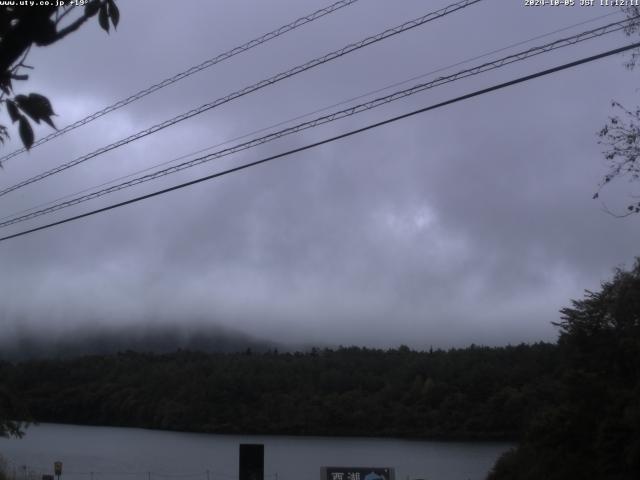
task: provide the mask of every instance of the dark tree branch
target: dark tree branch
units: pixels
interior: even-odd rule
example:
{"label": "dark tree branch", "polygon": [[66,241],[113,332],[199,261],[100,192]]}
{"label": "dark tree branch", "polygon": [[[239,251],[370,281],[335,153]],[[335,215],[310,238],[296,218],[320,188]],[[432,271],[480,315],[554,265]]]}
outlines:
{"label": "dark tree branch", "polygon": [[58,25],[66,15],[68,15],[74,8],[73,4],[72,6],[66,7],[66,8],[63,13],[58,15],[56,19],[56,25]]}
{"label": "dark tree branch", "polygon": [[82,16],[77,19],[69,25],[64,28],[56,33],[49,42],[42,44],[43,46],[49,45],[58,41],[70,34],[74,32],[87,21],[90,17],[83,14]]}
{"label": "dark tree branch", "polygon": [[[51,2],[47,5],[40,5],[36,8],[24,5],[16,6],[6,5],[0,7],[0,101],[9,109],[12,121],[18,123],[18,131],[24,145],[28,150],[35,140],[30,121],[43,121],[55,128],[51,118],[54,114],[49,101],[46,97],[33,92],[27,95],[19,95],[12,99],[13,91],[13,81],[24,81],[28,79],[28,75],[22,73],[21,69],[33,68],[24,63],[32,45],[43,46],[51,45],[77,31],[90,18],[99,13],[99,24],[108,34],[110,22],[116,28],[119,21],[119,11],[114,0],[90,0],[85,6],[80,15],[63,28],[62,21],[73,11],[79,11],[72,5],[61,8]],[[0,124],[0,144],[9,136],[6,126]]]}

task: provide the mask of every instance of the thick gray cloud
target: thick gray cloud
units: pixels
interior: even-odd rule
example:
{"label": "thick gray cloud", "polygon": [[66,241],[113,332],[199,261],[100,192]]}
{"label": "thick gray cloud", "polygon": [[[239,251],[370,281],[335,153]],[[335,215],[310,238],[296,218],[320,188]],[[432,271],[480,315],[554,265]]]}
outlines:
{"label": "thick gray cloud", "polygon": [[[614,266],[631,263],[638,250],[639,218],[614,219],[590,198],[606,168],[595,133],[604,124],[613,98],[634,105],[639,74],[623,69],[623,57],[615,57],[461,103],[178,192],[0,244],[2,319],[7,336],[20,325],[43,326],[54,333],[99,324],[212,322],[280,341],[346,343],[388,346],[404,343],[418,347],[553,340],[558,309],[607,278]],[[487,1],[230,103],[0,199],[3,216],[337,102],[544,33],[616,10],[612,8],[561,7],[527,8],[519,2]],[[43,92],[53,100],[61,126],[146,86],[324,5],[317,1],[242,2],[121,2],[122,24],[110,37],[92,24],[59,45],[34,51],[29,61],[36,66],[27,89]],[[362,0],[353,6],[188,79],[5,164],[1,182],[8,185],[331,50],[440,7],[448,2]],[[621,33],[433,90],[362,115],[300,134],[47,217],[59,218],[302,145],[375,121],[628,42]],[[623,206],[634,185],[619,184],[603,195],[612,208]],[[533,46],[622,16],[605,19],[527,44]]]}

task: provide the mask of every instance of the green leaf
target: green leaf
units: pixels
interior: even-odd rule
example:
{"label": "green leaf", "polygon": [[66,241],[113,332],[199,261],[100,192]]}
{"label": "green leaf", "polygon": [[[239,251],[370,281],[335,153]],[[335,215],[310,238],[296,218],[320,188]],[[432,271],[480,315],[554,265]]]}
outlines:
{"label": "green leaf", "polygon": [[91,1],[85,5],[85,9],[84,14],[87,17],[92,17],[96,14],[97,14],[100,8],[101,3],[100,0],[93,0]]}
{"label": "green leaf", "polygon": [[32,93],[27,96],[23,95],[19,95],[14,98],[18,106],[32,119],[37,123],[38,123],[42,120],[55,129],[56,128],[50,117],[55,114],[52,108],[50,101],[42,95],[36,93]]}
{"label": "green leaf", "polygon": [[18,95],[14,98],[17,104],[20,108],[24,112],[37,123],[39,123],[40,119],[36,109],[34,109],[28,97],[24,95]]}
{"label": "green leaf", "polygon": [[57,33],[56,26],[55,22],[51,19],[42,19],[34,25],[33,35],[33,39],[36,45],[42,46],[49,45],[56,41],[56,37]]}
{"label": "green leaf", "polygon": [[31,93],[28,97],[30,103],[40,114],[41,118],[47,116],[55,115],[50,102],[47,97],[36,93]]}
{"label": "green leaf", "polygon": [[21,116],[18,110],[18,108],[14,102],[10,100],[6,100],[7,110],[8,113],[13,123],[14,123],[19,120],[20,116]]}
{"label": "green leaf", "polygon": [[108,5],[104,4],[100,7],[99,16],[99,23],[102,29],[103,28],[108,34],[109,30],[109,17],[108,13],[107,6]]}
{"label": "green leaf", "polygon": [[57,130],[57,128],[50,117],[43,117],[43,119],[42,120],[54,129]]}
{"label": "green leaf", "polygon": [[120,17],[120,13],[118,8],[114,0],[107,0],[109,15],[113,24],[114,28],[117,28],[117,26],[119,22]]}
{"label": "green leaf", "polygon": [[32,108],[30,104],[29,98],[25,95],[20,94],[14,97],[16,103],[23,112],[24,112],[35,121],[39,123],[40,119],[36,112]]}
{"label": "green leaf", "polygon": [[34,142],[34,134],[32,128],[25,116],[21,116],[19,123],[19,133],[22,141],[26,149],[29,150]]}

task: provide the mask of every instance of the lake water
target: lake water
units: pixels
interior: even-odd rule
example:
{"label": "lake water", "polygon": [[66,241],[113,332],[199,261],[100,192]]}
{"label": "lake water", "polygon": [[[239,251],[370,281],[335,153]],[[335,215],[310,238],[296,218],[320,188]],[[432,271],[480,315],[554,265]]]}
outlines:
{"label": "lake water", "polygon": [[53,461],[63,461],[63,480],[229,480],[238,478],[238,444],[243,443],[262,443],[265,447],[265,479],[285,480],[320,479],[320,466],[395,467],[396,480],[416,479],[435,480],[482,480],[499,455],[512,445],[505,443],[413,441],[392,439],[193,434],[125,428],[93,427],[50,424],[31,426],[22,440],[0,438],[0,453],[7,461],[10,474],[15,472],[17,480],[30,479],[40,480],[43,473],[53,474]]}

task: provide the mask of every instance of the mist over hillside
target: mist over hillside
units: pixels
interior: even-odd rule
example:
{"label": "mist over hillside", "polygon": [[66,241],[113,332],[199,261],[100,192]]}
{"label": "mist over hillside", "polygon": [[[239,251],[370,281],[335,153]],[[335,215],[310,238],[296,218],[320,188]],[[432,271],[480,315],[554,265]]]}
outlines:
{"label": "mist over hillside", "polygon": [[192,325],[188,326],[168,325],[124,325],[120,326],[90,326],[61,334],[53,334],[48,331],[40,331],[33,329],[24,329],[14,333],[0,337],[0,360],[19,361],[30,359],[61,358],[92,354],[108,354],[127,351],[162,353],[173,352],[180,349],[213,353],[226,353],[243,352],[249,349],[255,352],[264,352],[275,349],[283,351],[305,347],[284,344],[253,336],[237,330],[216,326]]}

